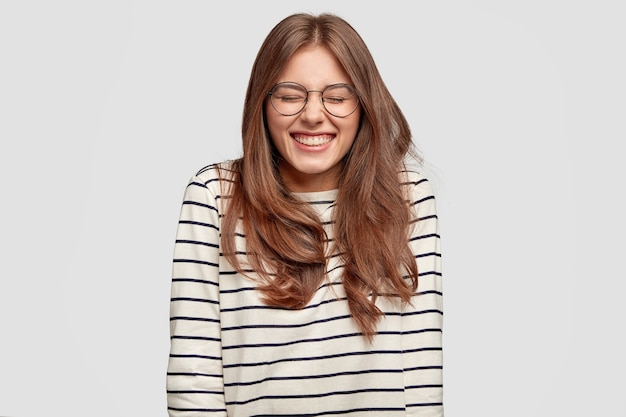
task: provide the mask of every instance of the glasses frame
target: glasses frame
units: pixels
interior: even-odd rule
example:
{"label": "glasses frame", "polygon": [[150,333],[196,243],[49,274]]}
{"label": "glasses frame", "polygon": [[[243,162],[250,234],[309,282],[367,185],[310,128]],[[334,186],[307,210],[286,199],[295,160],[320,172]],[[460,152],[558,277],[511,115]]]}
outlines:
{"label": "glasses frame", "polygon": [[[309,99],[309,93],[314,92],[320,93],[321,104],[326,112],[334,117],[341,118],[345,118],[353,114],[359,106],[360,100],[358,93],[352,85],[345,83],[337,83],[328,85],[321,90],[308,90],[301,84],[294,82],[282,82],[275,85],[267,92],[273,109],[282,116],[295,116],[303,111],[308,103]],[[272,99],[274,90],[280,85],[292,85],[300,87],[306,94],[302,108],[295,113],[285,114],[278,110]],[[332,112],[326,107],[325,100],[323,96],[324,92],[330,88],[334,88],[337,87],[348,87],[353,90],[356,101],[355,107],[347,114],[342,116],[338,116]]]}

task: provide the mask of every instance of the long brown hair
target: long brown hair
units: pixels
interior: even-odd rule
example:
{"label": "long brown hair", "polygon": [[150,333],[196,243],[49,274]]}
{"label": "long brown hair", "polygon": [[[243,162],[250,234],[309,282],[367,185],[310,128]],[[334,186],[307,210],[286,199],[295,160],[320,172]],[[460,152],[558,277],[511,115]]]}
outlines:
{"label": "long brown hair", "polygon": [[[378,295],[391,295],[407,303],[417,287],[417,267],[415,259],[408,246],[408,230],[411,224],[409,208],[399,175],[407,155],[414,155],[408,123],[384,84],[368,48],[353,27],[340,17],[330,14],[294,14],[282,20],[270,31],[258,53],[252,69],[245,100],[242,124],[243,156],[232,164],[234,181],[227,191],[230,196],[222,224],[222,251],[229,261],[240,273],[259,279],[264,300],[268,305],[289,308],[302,308],[307,304],[324,279],[326,271],[326,235],[318,217],[307,204],[292,196],[280,177],[277,164],[279,156],[273,145],[267,129],[264,113],[268,93],[288,60],[300,48],[310,45],[323,45],[335,54],[358,92],[362,111],[359,130],[354,142],[343,163],[334,215],[334,253],[340,255],[344,264],[343,283],[352,316],[364,335],[371,339],[376,331],[376,324],[383,314],[375,304]],[[241,220],[246,239],[245,257],[238,256],[236,228]]]}

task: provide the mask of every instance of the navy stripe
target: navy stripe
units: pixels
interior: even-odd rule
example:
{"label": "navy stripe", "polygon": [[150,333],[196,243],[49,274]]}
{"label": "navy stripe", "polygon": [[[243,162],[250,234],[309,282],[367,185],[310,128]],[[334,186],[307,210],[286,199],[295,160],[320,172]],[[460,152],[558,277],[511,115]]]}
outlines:
{"label": "navy stripe", "polygon": [[176,258],[172,261],[175,263],[190,263],[206,265],[214,267],[219,267],[219,264],[217,263],[192,259],[180,259]]}
{"label": "navy stripe", "polygon": [[[400,183],[403,185],[411,185],[415,186],[420,184],[423,183],[428,182],[428,180],[424,178],[421,179],[417,181],[410,181]],[[417,173],[415,172],[410,172],[413,173]]]}
{"label": "navy stripe", "polygon": [[413,206],[414,206],[422,203],[429,200],[434,200],[435,198],[435,197],[431,195],[415,201],[410,204]]}
{"label": "navy stripe", "polygon": [[411,242],[422,239],[430,238],[434,237],[439,239],[440,237],[440,235],[436,233],[430,233],[432,234],[427,234],[413,237],[408,240]]}
{"label": "navy stripe", "polygon": [[439,406],[443,406],[443,403],[439,402],[436,402],[432,403],[423,403],[407,404],[407,408],[412,407],[428,407]]}
{"label": "navy stripe", "polygon": [[173,277],[172,282],[188,282],[197,283],[215,286],[219,286],[219,283],[211,281],[199,279],[191,278],[174,278]]}
{"label": "navy stripe", "polygon": [[198,182],[194,181],[193,181],[189,183],[187,187],[196,186],[200,187],[204,189],[206,189],[207,188],[205,183]]}
{"label": "navy stripe", "polygon": [[198,359],[215,360],[222,360],[222,358],[217,356],[200,355],[194,354],[170,354],[169,357],[172,358],[183,358],[181,359],[189,358]]}
{"label": "navy stripe", "polygon": [[[317,356],[313,356],[290,358],[282,358],[269,361],[242,363],[224,364],[224,368],[255,367],[260,366],[273,365],[278,363],[291,362],[308,362],[332,359],[352,357],[356,356],[383,355],[396,355],[402,352],[401,350],[371,350],[367,351],[355,351],[336,354]],[[359,333],[358,336],[362,336]]]}
{"label": "navy stripe", "polygon": [[206,413],[215,412],[213,413],[220,412],[226,412],[226,408],[179,408],[167,406],[168,410],[186,412],[202,412]]}
{"label": "navy stripe", "polygon": [[425,352],[438,351],[442,351],[442,348],[440,347],[426,347],[422,348],[406,349],[402,352],[405,353],[410,353]]}
{"label": "navy stripe", "polygon": [[223,376],[224,375],[218,374],[211,374],[197,373],[177,372],[167,372],[168,377],[169,376],[192,376],[197,377],[218,378],[222,378]]}
{"label": "navy stripe", "polygon": [[300,309],[296,310],[279,307],[263,305],[255,305],[229,308],[225,308],[220,310],[222,312],[229,312],[249,310],[275,310],[296,311],[300,311],[305,310],[314,309],[323,305],[336,302],[348,300],[345,296],[340,298],[336,298],[325,300],[315,304],[308,305]]}
{"label": "navy stripe", "polygon": [[211,342],[220,342],[220,338],[209,337],[193,336],[177,335],[173,335],[175,336],[171,336],[170,340],[199,340]]}
{"label": "navy stripe", "polygon": [[287,324],[275,324],[253,325],[248,325],[229,327],[222,327],[222,331],[226,331],[246,329],[258,329],[262,328],[265,329],[280,328],[284,329],[289,328],[300,328],[322,323],[326,323],[341,320],[349,319],[352,316],[348,315],[343,315],[339,316],[322,319],[316,320],[308,322],[289,325]]}
{"label": "navy stripe", "polygon": [[[336,340],[340,339],[349,338],[362,335],[359,333],[352,333],[350,334],[343,334],[319,338],[303,339],[280,343],[267,343],[245,344],[226,346],[221,347],[224,350],[251,348],[282,347],[305,343],[316,343],[322,341]],[[390,332],[381,332],[377,333],[378,336],[383,335],[395,335],[393,336],[425,333],[432,332],[441,332],[441,329],[416,329],[418,330]],[[430,350],[439,350],[434,347],[429,347],[427,348],[417,348],[411,352],[425,351]],[[396,353],[401,353],[401,351],[397,351]]]}
{"label": "navy stripe", "polygon": [[197,298],[183,297],[174,297],[176,298],[171,298],[171,302],[187,301],[190,302],[198,302],[214,304],[219,304],[219,301],[214,300]]}
{"label": "navy stripe", "polygon": [[219,320],[210,318],[199,317],[181,316],[174,316],[170,318],[170,321],[201,321],[215,323],[219,323]]}
{"label": "navy stripe", "polygon": [[418,221],[422,221],[434,219],[438,219],[438,216],[435,214],[431,215],[427,215],[419,218],[420,219],[415,219]]}
{"label": "navy stripe", "polygon": [[440,272],[435,271],[419,272],[418,270],[418,278],[422,276],[433,275],[438,276],[442,276],[442,273]]}
{"label": "navy stripe", "polygon": [[217,212],[218,211],[217,208],[211,205],[194,201],[190,200],[186,200],[181,204],[186,205],[194,205],[210,209]]}
{"label": "navy stripe", "polygon": [[405,312],[401,313],[402,318],[403,317],[408,317],[417,315],[434,313],[438,314],[443,315],[442,311],[438,309],[429,309],[427,310],[413,311],[409,312]]}
{"label": "navy stripe", "polygon": [[256,385],[264,382],[273,381],[286,381],[299,380],[332,378],[344,376],[372,374],[393,374],[402,373],[403,371],[399,369],[366,369],[368,370],[355,371],[339,372],[327,374],[296,376],[272,377],[268,377],[253,381],[229,383],[223,385],[226,386],[247,386]]}
{"label": "navy stripe", "polygon": [[407,372],[419,370],[436,370],[443,369],[443,367],[441,366],[417,366],[419,367],[405,368],[404,367],[404,371]]}
{"label": "navy stripe", "polygon": [[[378,407],[370,408],[356,408],[337,411],[335,410],[316,413],[280,414],[280,417],[318,417],[332,415],[336,415],[351,414],[361,412],[390,412],[394,411],[398,412],[405,411],[405,408],[389,407],[384,407],[382,408]],[[278,417],[274,414],[256,414],[249,417]]]}
{"label": "navy stripe", "polygon": [[186,240],[178,239],[174,242],[184,244],[201,245],[217,248],[219,247],[219,245],[211,243],[198,241],[190,240]]}
{"label": "navy stripe", "polygon": [[304,399],[321,398],[339,395],[347,395],[361,393],[367,393],[382,392],[386,393],[391,392],[402,392],[404,389],[394,388],[367,388],[367,389],[336,391],[324,393],[301,395],[266,395],[253,398],[243,401],[230,401],[225,403],[228,405],[243,405],[262,400],[297,399]]}
{"label": "navy stripe", "polygon": [[436,388],[441,388],[444,386],[441,384],[426,384],[424,385],[412,385],[406,386],[406,389],[417,389]]}
{"label": "navy stripe", "polygon": [[221,180],[218,178],[212,178],[204,182],[204,185],[207,186],[212,183],[214,182],[218,182]]}
{"label": "navy stripe", "polygon": [[187,224],[197,226],[208,227],[218,230],[220,229],[216,226],[212,224],[194,221],[186,220],[181,220],[180,219],[179,224]]}
{"label": "navy stripe", "polygon": [[422,296],[430,294],[433,294],[441,296],[443,295],[442,292],[434,290],[429,290],[421,292],[415,295],[417,296]]}

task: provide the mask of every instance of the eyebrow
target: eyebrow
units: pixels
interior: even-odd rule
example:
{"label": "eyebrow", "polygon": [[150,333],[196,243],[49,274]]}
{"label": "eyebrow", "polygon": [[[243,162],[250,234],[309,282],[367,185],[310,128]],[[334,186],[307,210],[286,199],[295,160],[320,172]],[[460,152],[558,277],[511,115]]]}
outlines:
{"label": "eyebrow", "polygon": [[309,89],[305,86],[304,85],[294,81],[278,81],[274,86],[278,85],[279,84],[294,84],[304,88],[307,92],[320,92],[331,86],[340,85],[346,85],[355,88],[355,86],[348,82],[336,82],[328,84],[327,84],[320,89]]}

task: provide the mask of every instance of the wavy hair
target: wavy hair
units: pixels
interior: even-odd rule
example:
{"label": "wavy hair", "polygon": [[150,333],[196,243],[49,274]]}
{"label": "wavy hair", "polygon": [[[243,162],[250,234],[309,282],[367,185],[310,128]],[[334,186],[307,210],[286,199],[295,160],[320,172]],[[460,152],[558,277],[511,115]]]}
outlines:
{"label": "wavy hair", "polygon": [[[280,156],[274,147],[267,128],[264,112],[268,93],[291,56],[302,47],[313,45],[325,46],[335,55],[349,76],[359,95],[362,112],[359,130],[352,146],[343,161],[334,213],[334,230],[333,253],[340,255],[344,266],[343,283],[352,316],[364,336],[371,340],[382,312],[375,304],[378,296],[394,296],[407,303],[417,288],[417,265],[408,245],[408,235],[411,224],[410,210],[400,177],[407,155],[416,156],[408,123],[386,87],[366,45],[354,28],[342,18],[331,14],[316,15],[300,13],[284,18],[272,29],[262,44],[252,68],[245,100],[242,123],[243,156],[232,163],[233,181],[227,192],[230,196],[222,224],[222,251],[238,272],[257,279],[266,304],[291,309],[304,308],[325,278],[327,237],[318,217],[308,205],[292,196],[279,175],[278,162]],[[238,256],[236,228],[241,220],[246,239],[245,257]]]}

